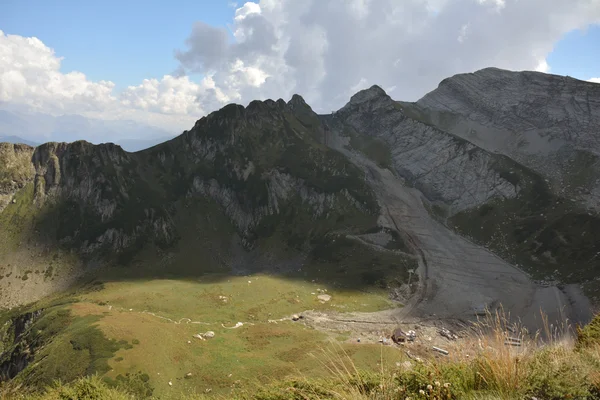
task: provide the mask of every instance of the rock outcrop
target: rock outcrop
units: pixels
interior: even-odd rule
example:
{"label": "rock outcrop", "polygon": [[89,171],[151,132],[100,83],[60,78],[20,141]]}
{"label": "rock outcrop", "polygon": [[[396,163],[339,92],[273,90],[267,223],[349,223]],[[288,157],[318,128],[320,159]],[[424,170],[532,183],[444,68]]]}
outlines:
{"label": "rock outcrop", "polygon": [[600,209],[600,85],[567,77],[533,72],[513,72],[490,67],[473,73],[456,75],[441,82],[438,88],[425,96],[414,105],[406,104],[408,108],[414,108],[421,119],[439,128],[467,140],[488,151],[501,153],[534,170],[550,182],[555,192],[577,200],[596,211]]}
{"label": "rock outcrop", "polygon": [[31,156],[33,152],[33,148],[27,145],[21,144],[0,143],[0,213],[10,203],[14,200],[15,193],[21,189],[29,182],[33,179],[34,174],[34,170],[31,164]]}
{"label": "rock outcrop", "polygon": [[478,206],[494,198],[514,198],[520,189],[519,185],[508,179],[499,159],[495,156],[467,141],[407,116],[400,105],[389,97],[380,87],[374,86],[353,96],[348,104],[335,113],[335,119],[343,124],[342,130],[349,128],[359,134],[368,135],[383,140],[391,149],[393,169],[409,184],[415,186],[431,201],[440,201],[450,207],[450,212],[455,213]]}

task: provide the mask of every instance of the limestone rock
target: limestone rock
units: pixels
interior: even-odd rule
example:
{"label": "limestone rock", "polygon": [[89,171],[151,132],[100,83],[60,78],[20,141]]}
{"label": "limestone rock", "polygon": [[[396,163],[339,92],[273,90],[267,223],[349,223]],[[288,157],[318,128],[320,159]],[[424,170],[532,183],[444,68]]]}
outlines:
{"label": "limestone rock", "polygon": [[317,298],[320,302],[325,303],[331,300],[331,296],[327,294],[321,294],[317,296]]}
{"label": "limestone rock", "polygon": [[534,72],[514,72],[491,67],[468,74],[459,74],[442,81],[437,89],[429,93],[415,104],[431,124],[469,141],[484,149],[506,155],[539,173],[549,181],[556,191],[566,188],[566,192],[584,189],[576,197],[595,210],[600,210],[600,142],[598,136],[600,121],[600,85],[568,77]]}
{"label": "limestone rock", "polygon": [[336,118],[349,125],[359,133],[377,138],[389,145],[393,158],[393,166],[396,172],[409,183],[417,188],[431,201],[440,200],[449,205],[453,213],[480,205],[495,197],[510,198],[518,194],[519,188],[504,178],[492,166],[495,160],[492,155],[473,144],[412,118],[407,117],[400,104],[390,98],[381,88],[375,86],[358,93],[340,110],[336,114]]}

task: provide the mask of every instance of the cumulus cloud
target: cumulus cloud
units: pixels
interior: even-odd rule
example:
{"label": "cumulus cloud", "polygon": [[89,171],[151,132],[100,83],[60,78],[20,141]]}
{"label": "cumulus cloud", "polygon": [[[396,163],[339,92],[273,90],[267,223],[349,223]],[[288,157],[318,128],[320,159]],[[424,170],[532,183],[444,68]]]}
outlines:
{"label": "cumulus cloud", "polygon": [[114,84],[108,81],[90,82],[83,73],[75,72],[63,74],[59,71],[61,59],[55,55],[53,50],[47,47],[38,38],[27,38],[16,35],[6,35],[0,30],[0,101],[15,103],[20,103],[35,107],[42,106],[56,112],[69,110],[77,112],[100,110],[116,99],[112,95]]}
{"label": "cumulus cloud", "polygon": [[535,71],[539,72],[548,73],[550,72],[550,67],[545,59],[540,61],[539,60],[537,67],[536,65]]}
{"label": "cumulus cloud", "polygon": [[46,113],[51,115],[74,114],[106,119],[131,119],[143,122],[150,122],[169,131],[176,132],[188,128],[198,118],[206,113],[197,100],[197,96],[204,90],[215,90],[214,82],[206,78],[199,84],[190,81],[188,77],[174,77],[166,74],[161,80],[147,79],[137,86],[130,86],[120,93],[115,93],[113,82],[107,81],[92,82],[81,72],[60,73],[60,69],[62,58],[57,56],[54,51],[37,38],[28,38],[17,35],[7,35],[0,31],[0,105],[10,105],[12,109],[17,108]]}
{"label": "cumulus cloud", "polygon": [[600,85],[600,77],[596,78],[592,78],[587,81],[594,83],[599,83]]}
{"label": "cumulus cloud", "polygon": [[[456,73],[467,72],[490,66],[516,70],[551,71],[546,59],[557,41],[567,32],[600,22],[600,0],[557,0],[550,2],[543,0],[409,0],[401,2],[393,0],[263,0],[259,2],[248,2],[238,9],[230,27],[235,40],[225,40],[225,30],[194,27],[184,49],[176,52],[182,71],[209,74],[228,99],[244,103],[256,98],[287,98],[294,93],[301,93],[319,112],[339,108],[355,90],[375,84],[394,89],[393,97],[405,100],[415,100],[436,87],[441,80]],[[205,103],[215,109],[220,104],[215,98],[205,98]],[[261,80],[249,78],[250,70],[261,76]],[[246,70],[240,70],[237,65],[245,65]]]}
{"label": "cumulus cloud", "polygon": [[[246,104],[254,99],[290,98],[293,93],[300,93],[317,111],[329,112],[342,106],[355,91],[377,84],[390,91],[395,99],[417,100],[447,76],[491,66],[515,70],[551,71],[546,60],[554,45],[565,33],[600,22],[600,0],[349,0],[263,0],[238,5],[233,18],[227,26],[215,27],[199,21],[193,24],[186,42],[173,45],[180,68],[161,79],[148,79],[115,94],[114,85],[109,81],[91,82],[80,72],[60,74],[60,59],[38,39],[0,34],[0,101],[20,102],[44,109],[85,113],[114,118],[135,118],[164,126],[171,124],[192,124],[193,120],[230,102]],[[191,81],[190,75],[204,77],[198,82]]]}

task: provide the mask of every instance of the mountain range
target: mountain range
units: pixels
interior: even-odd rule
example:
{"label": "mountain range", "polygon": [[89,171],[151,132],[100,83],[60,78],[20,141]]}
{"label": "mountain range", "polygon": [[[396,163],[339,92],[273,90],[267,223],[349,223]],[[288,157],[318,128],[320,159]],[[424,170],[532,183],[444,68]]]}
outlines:
{"label": "mountain range", "polygon": [[14,307],[90,282],[138,282],[156,279],[197,279],[209,275],[222,285],[230,279],[258,274],[283,277],[291,281],[322,282],[332,290],[383,291],[402,306],[385,315],[394,320],[426,317],[458,321],[472,320],[479,310],[503,308],[532,328],[540,328],[539,311],[543,310],[552,321],[587,322],[600,301],[600,245],[599,190],[600,85],[536,72],[513,72],[490,68],[445,79],[438,88],[414,103],[393,100],[378,85],[356,93],[340,111],[318,116],[299,94],[285,100],[252,101],[247,107],[231,104],[204,117],[178,137],[133,154],[112,143],[94,145],[87,142],[0,145],[0,306]]}
{"label": "mountain range", "polygon": [[174,133],[144,124],[126,120],[103,120],[85,117],[78,115],[69,115],[55,116],[38,112],[26,112],[17,110],[0,108],[0,142],[17,143],[23,143],[35,147],[40,144],[53,141],[62,142],[70,142],[83,139],[96,144],[107,142],[112,142],[120,145],[127,151],[133,152],[142,150],[168,140],[174,137]]}

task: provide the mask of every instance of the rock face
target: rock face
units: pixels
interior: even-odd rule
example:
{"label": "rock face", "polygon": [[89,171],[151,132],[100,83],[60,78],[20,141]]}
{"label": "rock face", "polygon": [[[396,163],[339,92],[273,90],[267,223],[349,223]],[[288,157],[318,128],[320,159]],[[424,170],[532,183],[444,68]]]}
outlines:
{"label": "rock face", "polygon": [[550,181],[555,192],[565,193],[598,212],[600,204],[600,85],[571,78],[534,72],[512,72],[490,67],[471,74],[460,74],[442,81],[437,89],[425,96],[414,105],[423,119],[437,127],[454,134],[490,151],[504,154],[537,172]]}
{"label": "rock face", "polygon": [[325,117],[333,129],[346,136],[361,135],[381,139],[391,149],[393,172],[424,195],[433,216],[470,239],[493,250],[505,259],[524,268],[538,279],[576,283],[584,282],[591,297],[600,299],[600,289],[593,283],[600,270],[600,244],[592,238],[600,236],[600,220],[597,207],[600,176],[597,144],[600,107],[600,85],[544,74],[528,72],[516,73],[493,68],[445,79],[437,89],[416,103],[395,102],[376,86],[356,94],[349,103],[331,117]]}
{"label": "rock face", "polygon": [[348,104],[336,113],[333,126],[338,120],[353,131],[381,139],[390,146],[392,157],[393,168],[407,183],[416,187],[432,201],[440,201],[449,206],[452,214],[475,207],[495,198],[514,198],[521,188],[503,174],[502,160],[469,142],[411,118],[404,113],[402,107],[388,96],[380,87],[374,86],[353,96]]}
{"label": "rock face", "polygon": [[85,254],[91,254],[99,250],[117,253],[132,246],[147,241],[168,244],[174,239],[173,229],[170,225],[164,204],[159,203],[157,191],[143,175],[145,169],[134,154],[126,153],[118,146],[111,144],[94,145],[83,141],[68,143],[47,143],[36,148],[31,161],[35,170],[34,185],[34,200],[37,207],[51,210],[51,215],[59,221],[56,234],[62,245],[72,247]]}
{"label": "rock face", "polygon": [[[231,221],[246,248],[252,248],[258,238],[271,236],[284,224],[294,226],[294,219],[302,215],[315,221],[325,221],[328,229],[334,227],[339,216],[366,216],[374,222],[378,213],[378,206],[370,189],[361,179],[359,171],[341,155],[320,145],[318,139],[323,129],[317,116],[300,96],[296,95],[287,103],[282,100],[253,101],[246,107],[232,104],[199,120],[191,130],[168,142],[138,153],[127,153],[115,144],[93,145],[83,141],[68,143],[47,143],[34,149],[18,145],[3,145],[2,150],[7,167],[0,172],[0,184],[8,204],[13,192],[30,183],[33,187],[33,208],[36,215],[31,224],[50,241],[57,239],[60,246],[73,250],[89,259],[102,259],[136,251],[149,244],[164,248],[175,245],[182,235],[176,219],[177,209],[186,201],[197,199],[212,201]],[[320,226],[316,222],[297,238],[297,245],[301,247]]]}
{"label": "rock face", "polygon": [[30,160],[34,149],[28,145],[18,144],[0,143],[0,212],[10,203],[14,201],[14,194],[21,189],[32,180],[33,170]]}
{"label": "rock face", "polygon": [[33,323],[40,315],[41,311],[26,313],[15,317],[6,321],[0,328],[0,382],[8,380],[13,378],[29,364],[33,358],[35,346],[22,340],[25,334]]}
{"label": "rock face", "polygon": [[[179,142],[172,143],[180,149],[171,151],[171,159],[158,147],[158,157],[166,168],[173,163],[175,153],[184,154],[191,158],[187,163],[192,166],[189,170],[188,196],[199,195],[213,199],[223,207],[227,215],[245,238],[251,239],[266,217],[280,214],[283,207],[291,202],[310,209],[313,217],[318,218],[328,213],[352,208],[361,213],[377,213],[377,206],[368,187],[359,179],[359,171],[340,155],[330,150],[319,147],[316,138],[322,130],[320,121],[301,97],[296,95],[287,104],[282,101],[251,102],[247,108],[231,105],[198,121],[193,130],[182,135]],[[223,115],[236,117],[223,119]]]}

